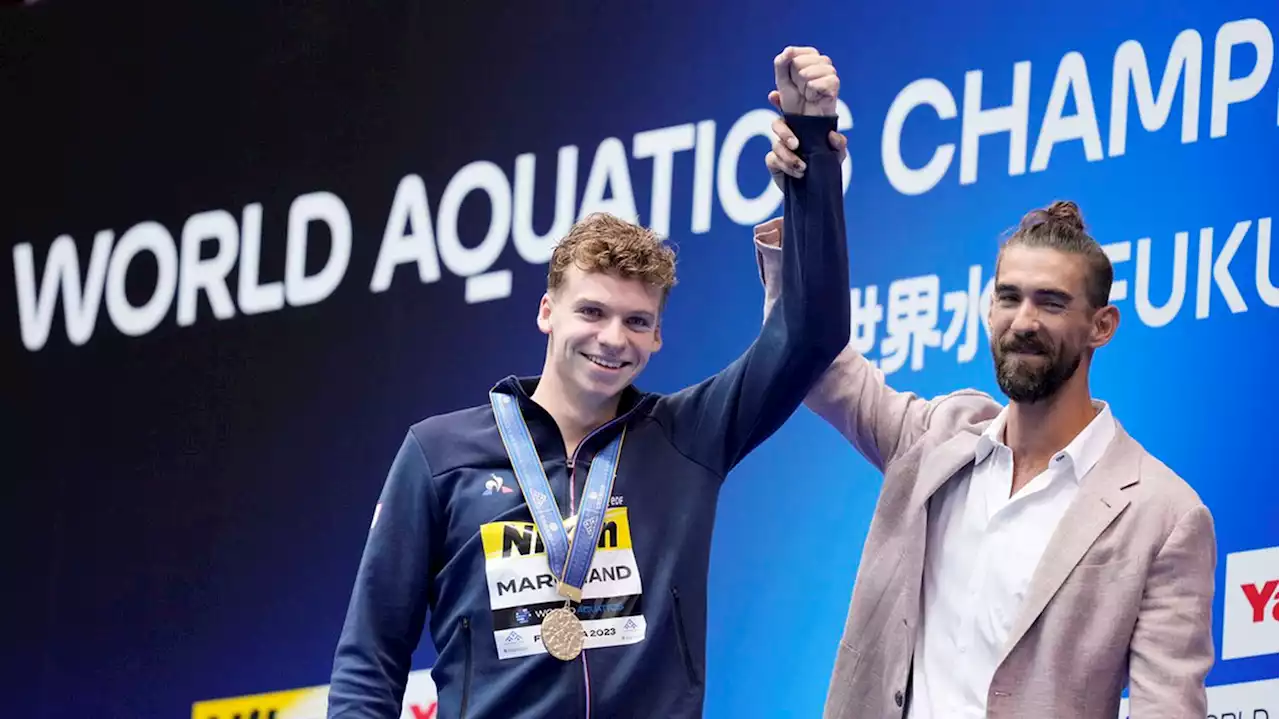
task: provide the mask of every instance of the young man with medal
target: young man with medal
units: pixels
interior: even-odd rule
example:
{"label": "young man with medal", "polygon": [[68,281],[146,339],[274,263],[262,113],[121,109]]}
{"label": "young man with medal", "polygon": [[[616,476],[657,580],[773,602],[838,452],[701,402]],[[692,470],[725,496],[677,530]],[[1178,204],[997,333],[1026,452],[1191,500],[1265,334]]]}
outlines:
{"label": "young man with medal", "polygon": [[399,718],[411,657],[427,621],[439,658],[432,669],[440,717],[474,719],[536,717],[698,717],[702,715],[707,570],[718,491],[727,473],[787,420],[849,339],[848,270],[839,150],[833,149],[839,81],[830,60],[811,48],[787,48],[774,61],[777,90],[771,95],[798,139],[796,150],[807,176],[784,182],[784,208],[791,219],[781,261],[782,298],[750,347],[724,371],[670,396],[643,392],[632,384],[660,344],[661,311],[675,279],[674,255],[653,232],[606,215],[589,216],[574,226],[553,253],[536,323],[548,337],[544,369],[538,378],[507,377],[491,389],[488,403],[413,424],[388,473],[360,564],[331,675],[328,716],[332,719]]}

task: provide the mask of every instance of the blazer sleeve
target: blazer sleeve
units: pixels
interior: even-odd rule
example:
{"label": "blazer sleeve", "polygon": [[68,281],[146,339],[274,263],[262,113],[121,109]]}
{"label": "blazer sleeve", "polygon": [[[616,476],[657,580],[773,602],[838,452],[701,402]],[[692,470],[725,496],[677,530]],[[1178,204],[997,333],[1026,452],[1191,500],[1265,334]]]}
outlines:
{"label": "blazer sleeve", "polygon": [[1148,573],[1136,626],[1130,644],[1130,714],[1135,719],[1203,719],[1208,713],[1205,680],[1214,662],[1214,646],[1212,620],[1217,552],[1212,518],[1206,506],[1198,505],[1181,517],[1157,554]]}
{"label": "blazer sleeve", "polygon": [[[887,384],[883,372],[854,348],[852,338],[805,396],[804,405],[841,433],[866,459],[882,472],[914,443],[939,418],[957,430],[963,425],[978,419],[989,418],[999,411],[999,405],[986,394],[972,390],[963,390],[932,399],[925,399],[911,392],[895,390]],[[768,318],[783,291],[780,280],[781,248],[756,240],[755,245],[760,278],[765,287],[764,318]],[[964,398],[972,411],[936,412],[943,403],[955,398]]]}

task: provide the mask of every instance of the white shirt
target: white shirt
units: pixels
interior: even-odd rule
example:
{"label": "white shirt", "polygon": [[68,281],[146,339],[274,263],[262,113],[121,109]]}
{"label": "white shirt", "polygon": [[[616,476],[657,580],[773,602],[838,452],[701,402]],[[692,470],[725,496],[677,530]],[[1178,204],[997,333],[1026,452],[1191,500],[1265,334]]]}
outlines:
{"label": "white shirt", "polygon": [[917,637],[909,712],[912,719],[984,718],[989,685],[1001,658],[1009,631],[1021,608],[1031,577],[1052,534],[1078,491],[1081,478],[1096,464],[1115,434],[1115,423],[1107,403],[1094,403],[1099,412],[1086,428],[1048,463],[1050,467],[1030,481],[1012,499],[1013,456],[1003,440],[1007,409],[1001,412],[978,441],[972,474],[947,483],[930,499],[922,603],[922,619]]}

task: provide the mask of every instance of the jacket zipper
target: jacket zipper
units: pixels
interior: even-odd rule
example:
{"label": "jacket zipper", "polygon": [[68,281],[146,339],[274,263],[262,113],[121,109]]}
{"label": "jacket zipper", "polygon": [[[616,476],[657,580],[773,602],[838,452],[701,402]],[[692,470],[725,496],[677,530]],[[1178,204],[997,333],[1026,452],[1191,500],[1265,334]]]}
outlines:
{"label": "jacket zipper", "polygon": [[615,425],[625,421],[629,416],[635,412],[634,408],[602,425],[586,435],[578,444],[569,460],[569,467],[576,467],[578,455],[584,445],[593,437],[597,434]]}
{"label": "jacket zipper", "polygon": [[674,617],[677,634],[677,639],[689,681],[695,685],[699,683],[694,669],[692,657],[684,625],[682,609],[678,589],[674,585],[671,589],[674,605]]}
{"label": "jacket zipper", "polygon": [[468,617],[463,617],[462,621],[465,643],[463,688],[460,711],[460,719],[465,719],[468,707],[472,669],[472,636],[470,622]]}
{"label": "jacket zipper", "polygon": [[[586,653],[585,649],[580,655],[583,671],[583,680],[584,678],[582,697],[584,708],[584,719],[590,719],[591,714],[590,707],[590,681],[587,666]],[[576,468],[573,457],[569,461],[569,504],[572,510],[575,504],[576,496],[575,484]],[[578,455],[575,449],[574,458]]]}
{"label": "jacket zipper", "polygon": [[[569,507],[571,514],[576,512],[576,496],[575,479],[579,453],[587,441],[599,433],[626,420],[635,410],[633,409],[598,427],[583,438],[575,448],[572,456],[567,458],[569,473]],[[590,680],[586,660],[586,651],[584,650],[580,657],[583,670],[584,714],[585,719],[590,719]]]}

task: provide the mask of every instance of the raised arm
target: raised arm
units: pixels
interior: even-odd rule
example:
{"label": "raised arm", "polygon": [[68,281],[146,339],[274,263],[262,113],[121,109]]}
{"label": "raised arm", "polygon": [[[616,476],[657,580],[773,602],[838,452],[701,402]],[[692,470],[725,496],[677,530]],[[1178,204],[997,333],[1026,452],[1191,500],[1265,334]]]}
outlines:
{"label": "raised arm", "polygon": [[828,143],[828,133],[835,131],[839,80],[829,59],[810,48],[788,48],[775,59],[775,76],[785,117],[798,139],[797,152],[807,165],[808,176],[783,183],[784,209],[794,220],[788,228],[788,238],[780,260],[779,280],[787,294],[746,352],[718,374],[665,399],[667,421],[671,425],[670,435],[682,452],[722,476],[775,431],[797,410],[807,391],[849,339],[848,266],[839,156]]}
{"label": "raised arm", "polygon": [[[971,390],[963,390],[928,401],[909,392],[898,392],[888,385],[882,372],[849,343],[839,354],[805,398],[804,404],[840,432],[865,458],[882,471],[935,421],[935,411],[945,404],[956,411],[937,413],[937,421],[956,425],[994,416],[1000,408],[988,395]],[[754,244],[761,280],[765,288],[764,315],[766,323],[790,290],[783,272],[787,243],[792,240],[787,228],[796,219],[786,215],[755,227]],[[766,163],[778,185],[804,178],[812,171],[795,153],[796,135],[787,123],[777,120],[773,124],[775,139],[772,151],[766,156]],[[829,142],[842,154],[847,141],[841,134],[833,132]],[[841,300],[848,306],[850,299],[847,287]],[[953,398],[962,402],[948,403]]]}
{"label": "raised arm", "polygon": [[[848,343],[823,373],[803,400],[804,405],[836,429],[869,461],[881,471],[926,428],[930,404],[910,392],[898,392],[887,385],[883,373]],[[756,227],[755,250],[765,292],[765,324],[785,299],[787,288],[781,277],[782,256],[789,238],[782,242],[783,220],[777,219]],[[850,302],[847,287],[840,300],[847,306]]]}
{"label": "raised arm", "polygon": [[328,697],[328,719],[399,719],[412,656],[421,638],[428,604],[427,584],[433,573],[431,566],[433,527],[439,527],[438,503],[431,490],[429,466],[415,437],[409,432],[395,458],[381,494],[359,566],[346,617],[336,651]]}

